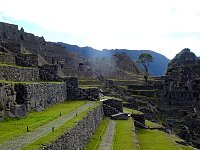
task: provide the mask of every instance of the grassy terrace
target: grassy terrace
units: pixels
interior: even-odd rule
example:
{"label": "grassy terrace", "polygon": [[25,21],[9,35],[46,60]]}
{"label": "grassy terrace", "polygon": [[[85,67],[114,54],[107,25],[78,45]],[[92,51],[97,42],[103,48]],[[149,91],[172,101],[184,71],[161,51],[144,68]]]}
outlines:
{"label": "grassy terrace", "polygon": [[97,88],[97,87],[101,88],[103,86],[101,85],[79,85],[80,88],[85,89]]}
{"label": "grassy terrace", "polygon": [[67,132],[67,130],[71,128],[79,121],[83,118],[86,117],[88,112],[93,109],[97,107],[100,103],[96,102],[98,103],[96,103],[92,106],[82,112],[75,117],[71,119],[65,123],[60,127],[53,132],[52,132],[41,138],[37,140],[33,143],[26,146],[27,147],[22,148],[22,150],[36,150],[41,149],[41,145],[45,144],[49,144],[52,141],[56,139],[61,135],[66,132]]}
{"label": "grassy terrace", "polygon": [[169,136],[165,133],[161,131],[155,130],[139,129],[138,130],[137,134],[138,136],[140,145],[140,149],[143,150],[179,150],[179,148]]}
{"label": "grassy terrace", "polygon": [[98,149],[98,148],[100,144],[101,139],[102,139],[108,125],[108,120],[109,119],[105,118],[96,130],[92,137],[91,138],[89,142],[86,146],[85,149],[87,150],[91,150],[95,149],[94,150]]}
{"label": "grassy terrace", "polygon": [[130,117],[128,120],[116,120],[116,132],[114,137],[113,148],[115,150],[132,150],[134,149],[134,145],[133,128],[133,121]]}
{"label": "grassy terrace", "polygon": [[101,85],[102,83],[100,81],[96,80],[79,80],[79,84],[82,85]]}
{"label": "grassy terrace", "polygon": [[142,112],[137,110],[126,108],[124,106],[123,110],[128,113],[139,114],[144,114]]}
{"label": "grassy terrace", "polygon": [[6,119],[2,122],[0,122],[0,143],[2,143],[10,139],[23,134],[26,133],[27,126],[28,126],[30,131],[55,119],[59,117],[61,112],[62,116],[63,115],[70,113],[72,111],[78,107],[79,107],[85,104],[85,101],[66,101],[68,102],[58,104],[47,108],[44,111],[40,112],[33,112],[29,113],[27,117],[22,118],[10,119]]}
{"label": "grassy terrace", "polygon": [[163,126],[159,124],[152,122],[148,120],[145,120],[145,125],[150,128],[163,128]]}

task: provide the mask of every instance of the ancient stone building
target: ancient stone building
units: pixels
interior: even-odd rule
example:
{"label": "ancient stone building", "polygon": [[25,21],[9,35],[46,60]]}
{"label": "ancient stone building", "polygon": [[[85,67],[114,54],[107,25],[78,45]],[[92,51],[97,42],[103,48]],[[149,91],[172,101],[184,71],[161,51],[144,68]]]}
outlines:
{"label": "ancient stone building", "polygon": [[19,26],[0,22],[0,93],[0,121],[4,116],[15,117],[19,117],[27,115],[27,113],[33,110],[37,111],[41,111],[47,107],[64,101],[70,99],[97,100],[99,99],[99,88],[91,88],[83,89],[78,86],[78,77],[89,78],[94,78],[93,72],[89,68],[87,60],[72,53],[66,50],[62,47],[52,42],[46,42],[43,37],[38,37],[33,34],[24,32],[24,29],[18,30]]}
{"label": "ancient stone building", "polygon": [[[64,48],[56,43],[50,42],[46,42],[44,38],[45,37],[40,37],[33,35],[35,34],[25,32],[23,28],[22,27],[19,31],[17,25],[16,25],[0,22],[0,45],[6,49],[12,52],[16,55],[16,64],[23,65],[27,65],[25,66],[32,64],[36,65],[39,64],[50,64],[57,65],[59,69],[61,77],[62,76],[75,76],[82,77],[95,78],[95,75],[90,68],[89,64],[87,62],[84,58],[80,57],[75,54],[68,51]],[[30,63],[27,62],[32,62]]]}
{"label": "ancient stone building", "polygon": [[[176,133],[189,142],[190,142],[199,148],[200,146],[200,125],[199,127],[200,119],[199,113],[200,111],[200,77],[199,79],[200,71],[200,63],[196,55],[186,48],[176,55],[174,59],[172,59],[168,66],[166,74],[163,78],[164,82],[163,83],[163,96],[160,102],[159,108],[158,109],[167,126],[176,132]],[[187,135],[186,135],[185,128],[187,128]]]}

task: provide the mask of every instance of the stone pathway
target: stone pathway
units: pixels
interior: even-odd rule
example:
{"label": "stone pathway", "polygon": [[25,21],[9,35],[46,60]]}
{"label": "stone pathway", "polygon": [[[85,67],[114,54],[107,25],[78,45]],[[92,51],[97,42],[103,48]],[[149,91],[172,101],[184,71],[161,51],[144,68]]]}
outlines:
{"label": "stone pathway", "polygon": [[135,127],[134,120],[131,118],[133,121],[133,134],[134,140],[133,138],[134,144],[134,150],[140,150],[139,140],[137,134],[136,128]]}
{"label": "stone pathway", "polygon": [[86,104],[76,109],[70,113],[56,119],[38,128],[33,131],[25,133],[25,134],[18,137],[5,143],[1,144],[0,145],[0,150],[17,150],[25,146],[26,145],[31,143],[42,137],[51,132],[52,132],[52,130],[53,126],[55,130],[61,126],[66,122],[74,117],[78,114],[85,110],[94,104],[96,102],[88,101]]}
{"label": "stone pathway", "polygon": [[109,123],[105,134],[104,135],[104,136],[99,147],[100,150],[110,150],[112,149],[113,139],[115,132],[116,122],[113,120],[109,120]]}

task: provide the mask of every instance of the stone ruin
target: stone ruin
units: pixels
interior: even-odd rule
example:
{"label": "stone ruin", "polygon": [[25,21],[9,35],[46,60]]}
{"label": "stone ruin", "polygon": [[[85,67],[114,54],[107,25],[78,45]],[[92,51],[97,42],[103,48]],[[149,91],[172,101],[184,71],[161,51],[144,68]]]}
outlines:
{"label": "stone ruin", "polygon": [[109,99],[105,99],[103,102],[103,107],[104,115],[108,117],[109,117],[114,120],[126,120],[128,119],[128,115],[127,113],[123,113],[123,105],[121,100]]}
{"label": "stone ruin", "polygon": [[[139,98],[135,97],[134,101],[136,101],[138,109],[144,113],[144,117],[155,122],[162,122],[166,129],[178,135],[188,143],[200,149],[200,128],[199,126],[200,122],[200,118],[199,114],[200,110],[200,80],[199,76],[200,72],[200,62],[196,55],[189,50],[191,49],[184,49],[174,57],[169,64],[165,75],[161,77],[156,79],[156,82],[149,81],[149,84],[145,86],[137,85],[132,85],[128,86],[128,91],[134,90],[143,91],[152,89],[156,91],[156,99],[152,100],[147,99],[149,95],[145,95],[143,92],[144,97]],[[133,107],[136,105],[133,106],[129,104],[129,106]],[[137,94],[139,95],[143,93]]]}
{"label": "stone ruin", "polygon": [[[200,110],[200,80],[199,76],[200,72],[200,62],[194,53],[190,52],[190,49],[184,49],[179,53],[178,53],[174,59],[169,63],[168,68],[166,74],[163,78],[164,82],[163,87],[163,96],[160,103],[159,107],[159,111],[164,120],[166,125],[171,129],[175,131],[180,137],[184,139],[188,142],[193,144],[198,148],[200,148],[200,126],[199,128],[200,118],[199,114]],[[186,131],[187,128],[187,133]]]}
{"label": "stone ruin", "polygon": [[55,43],[50,42],[46,42],[44,38],[35,36],[33,34],[24,32],[23,28],[19,31],[17,25],[14,25],[0,22],[0,96],[0,121],[5,117],[17,117],[26,116],[28,112],[33,110],[38,111],[42,111],[47,107],[57,103],[63,102],[69,99],[95,100],[99,99],[99,88],[91,88],[83,89],[79,87],[78,78],[95,78],[94,73],[90,69],[84,69],[88,67],[85,59],[71,53]]}
{"label": "stone ruin", "polygon": [[[68,51],[63,47],[59,45],[56,43],[50,42],[46,42],[44,38],[42,37],[34,36],[36,35],[30,33],[26,33],[22,27],[19,31],[17,25],[16,25],[0,22],[0,49],[2,53],[0,54],[6,56],[6,57],[8,61],[10,57],[11,58],[9,64],[13,64],[15,62],[17,65],[29,67],[37,66],[50,65],[50,69],[51,65],[55,65],[58,67],[58,71],[59,75],[63,77],[68,76],[76,76],[84,78],[94,78],[96,77],[94,73],[88,63],[86,59],[80,57],[75,54]],[[0,57],[0,62],[5,62],[5,60],[1,60],[1,55]],[[14,55],[12,56],[8,56],[8,53]],[[15,57],[16,61],[13,60]]]}
{"label": "stone ruin", "polygon": [[[183,139],[189,144],[194,146],[200,149],[200,118],[199,114],[200,110],[200,61],[195,54],[190,51],[190,49],[184,49],[179,53],[177,54],[175,58],[171,60],[164,76],[155,78],[151,77],[148,82],[148,85],[137,81],[124,81],[106,80],[106,87],[112,90],[114,96],[119,97],[127,102],[123,106],[133,109],[137,109],[143,113],[143,115],[138,117],[138,126],[144,127],[144,119],[150,120],[154,122],[161,122],[165,127],[165,129],[180,136]],[[133,118],[137,121],[137,115]]]}

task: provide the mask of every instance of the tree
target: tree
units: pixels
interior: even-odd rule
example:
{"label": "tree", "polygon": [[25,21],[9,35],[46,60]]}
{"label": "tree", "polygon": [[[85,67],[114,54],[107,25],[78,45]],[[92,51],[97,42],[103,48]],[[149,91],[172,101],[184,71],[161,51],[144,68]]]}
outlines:
{"label": "tree", "polygon": [[147,53],[141,53],[138,58],[137,62],[140,63],[144,66],[146,74],[147,72],[148,74],[149,63],[152,62],[153,62],[153,58],[151,54]]}
{"label": "tree", "polygon": [[146,73],[144,76],[144,77],[146,84],[148,84],[147,79],[148,81],[148,71],[149,63],[152,62],[153,62],[153,58],[151,54],[145,53],[141,53],[138,58],[137,62],[142,64],[144,66]]}

